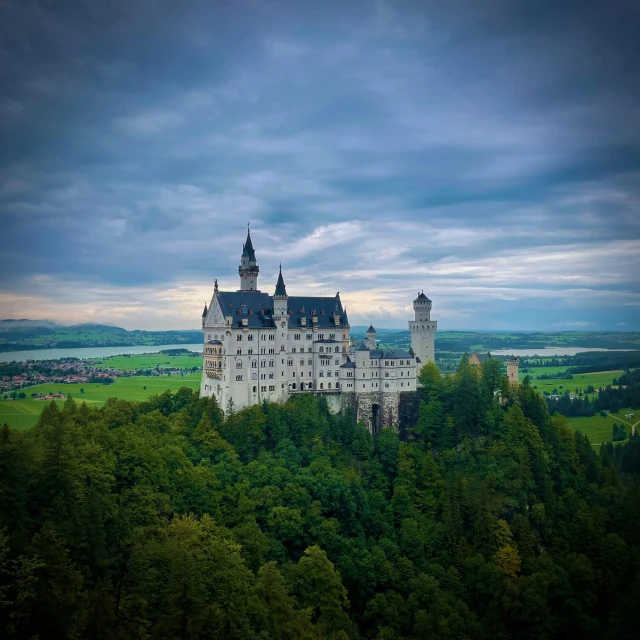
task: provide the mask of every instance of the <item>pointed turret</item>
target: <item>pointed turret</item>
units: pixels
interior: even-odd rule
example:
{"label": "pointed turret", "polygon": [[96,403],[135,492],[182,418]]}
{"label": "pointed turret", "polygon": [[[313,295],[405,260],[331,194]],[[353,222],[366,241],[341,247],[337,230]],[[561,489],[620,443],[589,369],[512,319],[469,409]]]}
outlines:
{"label": "pointed turret", "polygon": [[288,315],[288,297],[282,273],[282,267],[280,263],[280,270],[273,298],[274,310],[274,316],[279,317],[283,317]]}
{"label": "pointed turret", "polygon": [[376,339],[376,331],[371,324],[365,335],[364,344],[370,349],[376,349],[377,344]]}
{"label": "pointed turret", "polygon": [[206,303],[205,301],[204,309],[202,313],[202,318],[204,318],[206,317],[208,312],[208,308]]}
{"label": "pointed turret", "polygon": [[280,269],[278,278],[275,290],[274,297],[282,298],[286,298],[287,296],[286,288],[283,277],[281,263],[280,265]]}

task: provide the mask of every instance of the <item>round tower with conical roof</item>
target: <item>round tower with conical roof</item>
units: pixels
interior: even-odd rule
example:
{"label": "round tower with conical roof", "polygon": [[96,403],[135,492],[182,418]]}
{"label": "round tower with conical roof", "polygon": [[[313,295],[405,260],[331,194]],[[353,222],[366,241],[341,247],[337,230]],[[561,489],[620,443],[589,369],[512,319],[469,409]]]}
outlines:
{"label": "round tower with conical roof", "polygon": [[364,342],[366,346],[370,349],[376,349],[377,345],[376,336],[376,329],[371,324],[365,335]]}
{"label": "round tower with conical roof", "polygon": [[421,361],[418,365],[418,369],[429,361],[435,360],[435,334],[437,330],[437,322],[430,318],[432,303],[430,299],[421,291],[413,302],[415,317],[414,321],[409,321],[409,328],[411,335],[411,346],[415,356]]}
{"label": "round tower with conical roof", "polygon": [[259,291],[257,287],[258,281],[259,269],[251,239],[249,226],[248,229],[247,238],[243,246],[243,250],[239,270],[241,288],[240,291]]}

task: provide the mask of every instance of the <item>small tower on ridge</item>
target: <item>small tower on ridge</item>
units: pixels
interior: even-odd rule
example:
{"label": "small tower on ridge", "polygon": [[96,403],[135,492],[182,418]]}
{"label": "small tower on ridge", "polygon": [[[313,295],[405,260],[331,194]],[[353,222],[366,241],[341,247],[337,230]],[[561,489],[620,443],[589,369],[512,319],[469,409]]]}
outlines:
{"label": "small tower on ridge", "polygon": [[519,366],[519,359],[515,356],[513,356],[508,359],[506,363],[507,369],[507,376],[510,384],[518,384]]}
{"label": "small tower on ridge", "polygon": [[250,231],[248,226],[247,239],[243,246],[243,250],[241,258],[241,262],[238,271],[239,271],[241,288],[240,291],[260,291],[257,289],[259,270],[256,258],[250,235]]}

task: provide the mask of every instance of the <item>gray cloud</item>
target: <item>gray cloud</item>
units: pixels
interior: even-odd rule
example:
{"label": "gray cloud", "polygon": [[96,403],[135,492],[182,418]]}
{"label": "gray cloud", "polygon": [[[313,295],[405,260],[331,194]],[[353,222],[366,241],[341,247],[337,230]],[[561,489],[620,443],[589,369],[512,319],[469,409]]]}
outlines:
{"label": "gray cloud", "polygon": [[[38,301],[32,315],[89,318],[97,308],[104,320],[131,326],[195,326],[203,295],[215,276],[232,288],[245,224],[250,218],[266,289],[271,287],[280,260],[294,289],[339,290],[352,297],[352,321],[404,324],[415,289],[427,289],[449,327],[549,328],[587,321],[595,328],[639,328],[638,285],[640,138],[637,12],[623,3],[615,11],[599,3],[449,3],[374,1],[295,4],[255,0],[222,3],[134,0],[127,2],[5,2],[0,29],[0,136],[0,220],[5,240],[0,256],[2,315],[24,315]],[[184,292],[164,299],[163,291]]]}

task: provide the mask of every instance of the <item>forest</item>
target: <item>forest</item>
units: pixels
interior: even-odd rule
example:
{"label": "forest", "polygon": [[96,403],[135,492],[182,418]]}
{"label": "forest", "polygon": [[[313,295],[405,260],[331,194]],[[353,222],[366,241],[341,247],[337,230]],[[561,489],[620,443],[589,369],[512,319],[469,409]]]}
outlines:
{"label": "forest", "polygon": [[322,398],[301,395],[282,404],[262,404],[224,416],[215,402],[185,388],[140,402],[111,399],[99,410],[67,398],[63,405],[48,404],[35,428],[20,433],[3,426],[0,436],[0,620],[4,638],[173,639],[469,639],[637,638],[636,611],[640,598],[640,438],[596,453],[586,437],[568,429],[564,416],[550,415],[544,398],[526,382],[510,387],[496,360],[488,360],[477,370],[463,357],[457,374],[443,377],[432,363],[423,368],[414,425],[399,432],[386,427],[373,437],[347,410],[333,415]]}

